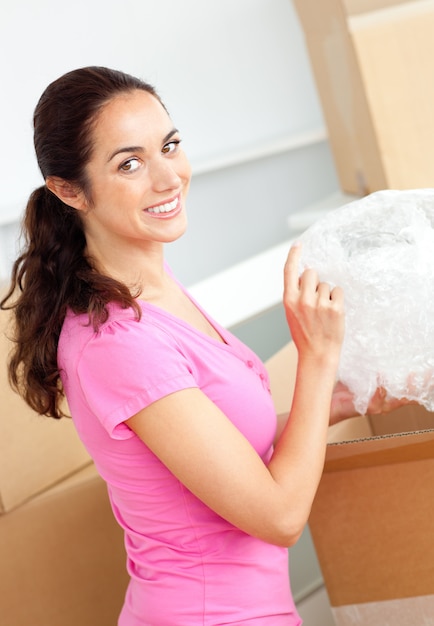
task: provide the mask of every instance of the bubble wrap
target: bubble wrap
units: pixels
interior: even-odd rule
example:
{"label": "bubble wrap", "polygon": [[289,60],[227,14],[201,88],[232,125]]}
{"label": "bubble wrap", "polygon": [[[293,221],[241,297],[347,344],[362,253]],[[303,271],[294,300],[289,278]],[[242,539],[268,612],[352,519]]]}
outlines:
{"label": "bubble wrap", "polygon": [[332,211],[315,223],[301,235],[302,251],[300,271],[308,267],[317,270],[320,280],[343,287],[345,296],[346,328],[338,374],[339,379],[353,392],[356,410],[365,414],[369,400],[378,386],[383,386],[391,397],[415,400],[429,410],[434,411],[434,188],[403,191],[387,190],[377,192]]}

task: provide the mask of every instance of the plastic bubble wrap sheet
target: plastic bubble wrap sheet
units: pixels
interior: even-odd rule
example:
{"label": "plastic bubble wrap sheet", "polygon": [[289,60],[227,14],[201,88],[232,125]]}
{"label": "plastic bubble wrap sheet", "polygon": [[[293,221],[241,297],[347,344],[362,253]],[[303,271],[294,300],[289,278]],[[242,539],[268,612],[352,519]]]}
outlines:
{"label": "plastic bubble wrap sheet", "polygon": [[365,414],[369,400],[378,386],[383,386],[391,397],[415,400],[429,410],[434,411],[434,188],[402,191],[388,190],[377,192],[332,211],[316,222],[301,235],[302,254],[300,271],[308,267],[315,269],[321,281],[343,287],[345,296],[346,328],[338,374],[339,379],[353,392],[356,410]]}

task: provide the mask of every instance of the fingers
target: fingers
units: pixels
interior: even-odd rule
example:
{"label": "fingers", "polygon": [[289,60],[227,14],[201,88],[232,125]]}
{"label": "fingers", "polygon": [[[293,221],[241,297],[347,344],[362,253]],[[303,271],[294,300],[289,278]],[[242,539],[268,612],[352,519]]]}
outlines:
{"label": "fingers", "polygon": [[344,292],[342,288],[338,286],[336,286],[331,290],[330,295],[330,300],[336,304],[339,308],[343,308],[344,300]]}
{"label": "fingers", "polygon": [[299,267],[302,249],[300,243],[296,243],[291,248],[288,255],[284,270],[285,291],[289,300],[300,297],[313,297],[321,302],[333,301],[338,306],[342,306],[344,297],[343,290],[339,287],[332,288],[328,283],[320,282],[317,272],[312,269],[307,269],[300,275]]}
{"label": "fingers", "polygon": [[301,256],[301,244],[295,244],[289,251],[284,270],[284,277],[285,293],[287,294],[289,301],[297,300],[300,296],[304,298],[316,293],[319,283],[317,272],[311,269],[307,269],[300,275],[299,265]]}
{"label": "fingers", "polygon": [[343,291],[338,287],[332,287],[327,283],[320,280],[316,271],[312,269],[306,269],[300,274],[301,245],[297,245],[290,248],[284,270],[284,297],[283,302],[291,335],[300,354],[302,350],[319,355],[335,353],[342,343],[344,332],[344,320]]}
{"label": "fingers", "polygon": [[369,402],[366,412],[369,415],[377,415],[390,412],[398,408],[407,404],[413,404],[413,402],[405,398],[397,398],[390,396],[384,387],[380,386],[376,390]]}
{"label": "fingers", "polygon": [[325,302],[331,300],[332,293],[332,289],[331,289],[329,284],[328,283],[320,282],[322,283],[318,283],[316,290],[318,297],[319,301],[323,301]]}
{"label": "fingers", "polygon": [[299,288],[299,264],[301,256],[301,244],[297,243],[290,248],[284,268],[284,277],[285,289],[290,293],[298,292]]}

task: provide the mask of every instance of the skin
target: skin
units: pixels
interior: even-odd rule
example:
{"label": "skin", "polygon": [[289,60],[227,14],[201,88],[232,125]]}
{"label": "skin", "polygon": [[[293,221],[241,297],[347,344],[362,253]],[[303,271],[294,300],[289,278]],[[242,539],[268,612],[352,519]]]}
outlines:
{"label": "skin", "polygon": [[[188,389],[169,395],[137,413],[126,422],[182,483],[213,510],[243,531],[277,545],[289,546],[297,541],[307,521],[323,467],[329,421],[337,421],[355,413],[347,390],[334,386],[344,332],[344,300],[342,290],[320,283],[313,269],[298,275],[300,248],[295,246],[289,252],[284,271],[284,305],[291,335],[298,352],[298,361],[291,412],[281,423],[281,433],[267,467],[250,444],[215,405],[199,389]],[[190,181],[190,166],[178,143],[179,135],[165,110],[156,98],[146,92],[139,91],[117,97],[108,103],[100,114],[93,132],[93,153],[86,169],[91,185],[91,200],[67,181],[50,176],[46,185],[65,202],[82,213],[88,251],[102,271],[132,286],[140,286],[142,298],[172,313],[206,334],[221,340],[217,332],[165,272],[163,262],[163,244],[176,240],[186,229],[185,201]],[[177,208],[162,217],[148,209],[173,201]]]}

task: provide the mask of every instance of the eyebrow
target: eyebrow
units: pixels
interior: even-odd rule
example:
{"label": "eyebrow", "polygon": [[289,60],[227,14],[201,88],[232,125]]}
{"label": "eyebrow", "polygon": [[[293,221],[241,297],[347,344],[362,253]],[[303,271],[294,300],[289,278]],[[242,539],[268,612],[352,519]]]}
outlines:
{"label": "eyebrow", "polygon": [[[109,156],[108,161],[109,163],[116,155],[124,153],[141,152],[145,152],[145,148],[143,146],[139,146],[130,146],[122,147],[117,149]],[[163,139],[162,143],[164,144],[176,134],[180,131],[176,128],[173,128]]]}

